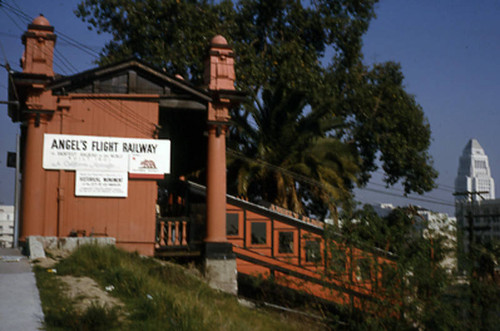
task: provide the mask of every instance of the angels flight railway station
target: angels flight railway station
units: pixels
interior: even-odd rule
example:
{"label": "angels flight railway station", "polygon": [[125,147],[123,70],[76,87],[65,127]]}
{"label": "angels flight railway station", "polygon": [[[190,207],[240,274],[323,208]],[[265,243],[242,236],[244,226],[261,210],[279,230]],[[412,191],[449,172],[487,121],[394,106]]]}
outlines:
{"label": "angels flight railway station", "polygon": [[[303,292],[321,299],[341,304],[352,303],[356,305],[369,295],[372,279],[382,277],[364,264],[366,255],[375,256],[376,263],[391,265],[390,257],[384,252],[345,248],[344,256],[333,259],[325,237],[325,223],[298,215],[277,206],[257,204],[240,197],[228,195],[226,191],[226,139],[230,124],[229,109],[246,98],[235,89],[234,53],[223,36],[215,36],[207,46],[204,86],[195,86],[179,77],[172,77],[140,60],[131,59],[95,68],[70,76],[57,75],[53,69],[53,56],[57,38],[51,25],[45,17],[39,16],[32,21],[22,38],[25,49],[22,59],[22,72],[14,72],[9,83],[9,99],[19,104],[9,106],[9,117],[21,126],[20,150],[22,181],[20,194],[19,241],[26,245],[33,239],[58,245],[69,238],[112,238],[118,247],[148,256],[204,261],[211,285],[236,295],[239,283],[248,277],[272,277],[279,286]],[[332,263],[341,264],[342,273],[325,280],[320,273]],[[188,174],[201,169],[204,173],[205,182],[196,183],[185,179]]]}

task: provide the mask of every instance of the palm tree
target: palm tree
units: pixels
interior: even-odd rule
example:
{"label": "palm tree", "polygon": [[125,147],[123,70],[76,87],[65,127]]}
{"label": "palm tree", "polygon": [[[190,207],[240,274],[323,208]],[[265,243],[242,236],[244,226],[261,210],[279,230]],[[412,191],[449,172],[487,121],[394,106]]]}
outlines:
{"label": "palm tree", "polygon": [[313,214],[322,218],[329,212],[335,216],[337,203],[351,199],[351,191],[359,170],[359,163],[353,146],[343,143],[333,135],[342,123],[325,110],[309,106],[304,95],[282,87],[272,90],[265,90],[260,98],[261,102],[245,107],[245,111],[232,115],[234,124],[229,143],[229,170],[228,174],[229,192],[247,196],[253,200],[263,200],[300,213]]}

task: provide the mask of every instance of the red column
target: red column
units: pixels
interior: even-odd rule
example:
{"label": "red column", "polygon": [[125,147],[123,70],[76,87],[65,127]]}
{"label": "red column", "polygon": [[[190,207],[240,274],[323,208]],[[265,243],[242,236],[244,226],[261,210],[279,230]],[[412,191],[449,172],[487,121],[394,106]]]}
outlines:
{"label": "red column", "polygon": [[225,142],[226,134],[226,128],[220,125],[209,125],[208,136],[207,180],[207,233],[206,242],[226,242],[226,153],[226,146]]}
{"label": "red column", "polygon": [[205,243],[227,243],[226,232],[226,133],[230,117],[229,114],[229,108],[231,101],[226,97],[222,97],[226,92],[235,90],[234,83],[235,79],[234,62],[234,55],[225,38],[221,36],[217,36],[212,39],[209,54],[205,66],[205,81],[208,86],[209,91],[212,92],[213,100],[209,103],[207,116],[208,124],[208,146],[207,169],[207,235],[205,239]]}
{"label": "red column", "polygon": [[[43,151],[43,141],[48,119],[46,114],[47,110],[53,109],[54,98],[49,91],[44,91],[44,85],[36,83],[26,89],[26,108],[31,112],[24,115],[24,120],[27,124],[24,146],[24,154],[22,180],[21,239],[24,240],[26,236],[35,235],[46,235],[45,230],[45,183],[46,179],[42,165]],[[24,74],[36,74],[45,79],[54,76],[53,67],[53,56],[56,37],[53,33],[54,29],[46,18],[41,15],[28,24],[28,30],[23,34],[22,39],[25,49],[21,62]]]}
{"label": "red column", "polygon": [[44,235],[44,225],[43,221],[44,217],[45,197],[44,199],[45,187],[45,180],[44,171],[42,166],[43,148],[43,135],[45,131],[46,122],[41,115],[39,126],[37,124],[36,115],[32,115],[28,120],[26,132],[25,151],[22,184],[22,225],[21,240],[30,235]]}

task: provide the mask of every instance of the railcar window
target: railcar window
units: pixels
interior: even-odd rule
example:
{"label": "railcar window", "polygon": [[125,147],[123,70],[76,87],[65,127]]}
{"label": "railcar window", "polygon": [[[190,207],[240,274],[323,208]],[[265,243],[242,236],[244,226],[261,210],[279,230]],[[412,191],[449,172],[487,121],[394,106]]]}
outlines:
{"label": "railcar window", "polygon": [[320,244],[316,241],[307,241],[305,245],[306,257],[306,262],[320,262],[321,260]]}
{"label": "railcar window", "polygon": [[390,288],[396,281],[397,273],[395,267],[385,263],[384,262],[381,266],[381,286],[384,288]]}
{"label": "railcar window", "polygon": [[338,274],[342,274],[346,272],[346,260],[345,251],[341,251],[341,250],[337,248],[333,248],[331,251],[331,261],[330,259],[331,267],[332,271]]}
{"label": "railcar window", "polygon": [[267,242],[266,223],[264,222],[253,222],[251,225],[251,244],[264,244]]}
{"label": "railcar window", "polygon": [[294,241],[293,232],[287,231],[288,232],[282,231],[284,232],[279,232],[279,245],[278,252],[281,253],[293,253],[294,243]]}
{"label": "railcar window", "polygon": [[226,233],[229,237],[230,236],[238,235],[239,231],[238,213],[229,213],[227,214],[226,215]]}
{"label": "railcar window", "polygon": [[366,259],[361,259],[357,261],[357,265],[356,274],[357,279],[361,281],[365,281],[370,279],[371,271],[371,264],[370,260],[365,258]]}

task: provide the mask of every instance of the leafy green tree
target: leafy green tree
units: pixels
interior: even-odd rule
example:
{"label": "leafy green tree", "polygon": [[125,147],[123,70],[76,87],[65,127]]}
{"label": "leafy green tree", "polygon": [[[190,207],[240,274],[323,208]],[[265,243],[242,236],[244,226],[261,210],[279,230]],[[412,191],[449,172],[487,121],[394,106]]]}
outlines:
{"label": "leafy green tree", "polygon": [[471,330],[489,330],[496,329],[498,325],[498,317],[500,313],[500,283],[498,273],[498,261],[500,261],[500,241],[492,239],[481,242],[473,242],[468,248],[469,252],[463,258],[464,260],[462,266],[465,267],[467,283],[457,287],[457,296],[460,300],[460,308],[466,318],[464,320],[464,326]]}
{"label": "leafy green tree", "polygon": [[[357,316],[358,320],[353,325],[353,329],[367,328],[374,329],[454,329],[458,328],[457,315],[454,306],[448,296],[452,283],[451,275],[443,262],[449,252],[450,247],[446,243],[448,236],[439,229],[433,229],[412,209],[396,209],[386,217],[379,217],[369,205],[351,212],[345,213],[342,217],[342,227],[330,229],[328,248],[334,252],[329,256],[336,257],[348,254],[346,266],[340,274],[337,269],[327,269],[327,276],[340,278],[360,291],[364,291],[370,295],[351,300],[358,303],[344,306],[346,316]],[[361,314],[361,310],[369,313]]]}
{"label": "leafy green tree", "polygon": [[[229,184],[239,178],[234,193],[247,195],[251,198],[262,198],[299,212],[312,213],[319,216],[335,212],[332,199],[346,200],[355,182],[366,183],[379,162],[386,173],[386,181],[389,186],[401,180],[406,192],[423,192],[432,189],[436,174],[429,154],[430,128],[419,105],[404,89],[401,68],[392,62],[366,66],[362,63],[362,37],[374,15],[375,0],[314,0],[307,3],[294,0],[263,1],[259,0],[215,1],[144,0],[140,1],[117,0],[83,0],[78,7],[76,14],[99,32],[111,33],[113,38],[102,51],[101,64],[133,56],[138,57],[173,74],[179,74],[199,85],[203,84],[203,61],[209,41],[216,34],[223,34],[235,50],[236,58],[237,87],[248,95],[247,101],[232,112],[234,124],[230,145],[235,153],[264,163],[235,162]],[[310,181],[305,183],[301,176],[309,177]]]}
{"label": "leafy green tree", "polygon": [[86,0],[81,2],[75,12],[77,16],[88,23],[89,29],[95,29],[99,33],[111,33],[112,39],[104,46],[98,64],[106,64],[132,57],[137,57],[162,69],[172,75],[179,74],[197,84],[203,84],[203,73],[207,47],[212,37],[219,33],[227,35],[225,24],[231,25],[235,24],[234,11],[230,2],[222,0],[217,6],[208,1],[145,0],[140,1],[118,0]]}
{"label": "leafy green tree", "polygon": [[322,216],[328,212],[335,213],[338,201],[348,201],[351,197],[351,190],[357,179],[356,176],[359,171],[359,162],[352,146],[342,143],[337,138],[321,134],[326,130],[333,129],[337,124],[332,117],[317,120],[317,112],[307,111],[305,98],[300,92],[291,93],[287,88],[279,87],[273,93],[266,89],[262,96],[263,108],[252,112],[252,119],[248,121],[248,117],[233,117],[236,128],[233,133],[231,142],[235,149],[229,151],[230,158],[229,177],[236,178],[232,185],[236,185],[233,190],[245,193],[255,199],[262,199],[301,213],[307,211]]}
{"label": "leafy green tree", "polygon": [[355,86],[347,97],[344,106],[346,110],[341,114],[351,119],[350,126],[351,132],[346,135],[355,142],[363,160],[363,173],[365,182],[369,177],[369,172],[376,168],[375,157],[379,151],[383,170],[386,175],[385,181],[391,185],[401,180],[406,193],[413,192],[422,193],[432,188],[436,173],[432,166],[428,152],[430,141],[430,127],[421,108],[415,101],[414,97],[406,92],[403,85],[403,76],[400,65],[392,62],[381,64],[376,64],[370,69],[360,65],[356,68],[346,84]]}

